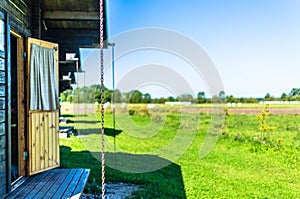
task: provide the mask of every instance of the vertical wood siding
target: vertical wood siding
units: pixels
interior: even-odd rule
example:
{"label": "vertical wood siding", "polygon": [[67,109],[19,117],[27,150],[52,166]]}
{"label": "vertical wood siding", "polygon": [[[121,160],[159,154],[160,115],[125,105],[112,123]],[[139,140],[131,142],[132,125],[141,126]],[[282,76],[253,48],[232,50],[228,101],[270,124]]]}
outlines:
{"label": "vertical wood siding", "polygon": [[30,174],[34,174],[43,171],[59,166],[59,124],[58,117],[59,111],[49,111],[45,112],[37,111],[33,112],[32,110],[29,115],[29,122],[30,120],[29,127],[30,136],[31,143],[29,143],[30,150],[29,158],[31,161],[29,168]]}

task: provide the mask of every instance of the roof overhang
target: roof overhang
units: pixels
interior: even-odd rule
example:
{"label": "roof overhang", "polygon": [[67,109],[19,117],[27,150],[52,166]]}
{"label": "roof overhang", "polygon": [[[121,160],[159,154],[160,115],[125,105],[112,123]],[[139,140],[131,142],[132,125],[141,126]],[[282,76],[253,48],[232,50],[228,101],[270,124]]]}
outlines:
{"label": "roof overhang", "polygon": [[[40,1],[40,12],[41,10],[40,18],[41,38],[47,40],[55,42],[59,44],[63,54],[68,51],[78,53],[79,48],[88,47],[88,48],[99,47],[100,37],[100,9],[99,0],[50,0],[33,0],[36,1]],[[104,0],[104,41],[106,41],[108,37],[107,34],[107,30],[106,3]]]}

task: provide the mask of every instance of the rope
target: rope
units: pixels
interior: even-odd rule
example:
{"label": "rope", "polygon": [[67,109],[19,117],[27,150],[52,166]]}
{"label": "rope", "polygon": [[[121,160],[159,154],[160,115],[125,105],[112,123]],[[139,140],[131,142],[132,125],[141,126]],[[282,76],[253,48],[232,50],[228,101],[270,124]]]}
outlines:
{"label": "rope", "polygon": [[100,0],[99,4],[100,10],[100,71],[101,75],[100,79],[101,85],[101,91],[100,89],[101,95],[101,134],[102,142],[101,161],[102,181],[102,199],[105,199],[105,155],[104,132],[105,127],[104,126],[104,57],[103,53],[104,43],[104,18],[104,8],[103,1],[105,0]]}

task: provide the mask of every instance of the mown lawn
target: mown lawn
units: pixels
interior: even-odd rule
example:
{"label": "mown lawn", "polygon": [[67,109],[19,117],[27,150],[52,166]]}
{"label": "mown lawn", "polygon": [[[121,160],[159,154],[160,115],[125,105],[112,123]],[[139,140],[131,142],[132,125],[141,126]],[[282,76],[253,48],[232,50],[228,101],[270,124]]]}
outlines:
{"label": "mown lawn", "polygon": [[[106,125],[106,155],[107,159],[106,176],[106,182],[128,182],[138,184],[144,189],[135,193],[135,198],[300,198],[300,115],[270,115],[267,119],[268,124],[275,127],[274,131],[264,133],[262,139],[259,130],[259,123],[256,115],[232,115],[227,118],[226,125],[212,151],[203,158],[199,158],[199,152],[209,128],[211,117],[205,114],[189,114],[189,120],[197,122],[197,130],[195,135],[191,133],[192,129],[186,124],[181,124],[186,122],[179,113],[168,113],[155,119],[146,114],[127,116],[120,114],[117,118],[117,131],[113,132],[111,114],[107,113],[105,117]],[[83,137],[77,138],[61,139],[61,166],[66,167],[80,167],[93,168],[89,179],[89,183],[86,188],[86,192],[100,192],[96,185],[100,183],[101,170],[100,163],[97,159],[101,150],[101,144],[100,127],[94,114],[86,114],[74,118],[76,127]],[[172,160],[166,159],[167,155],[160,156],[158,150],[166,146],[176,138],[178,141],[193,138],[191,142],[180,157]],[[167,165],[166,167],[151,171],[157,164]],[[131,118],[131,125],[127,126],[127,119]],[[175,148],[170,154],[178,150]],[[182,130],[179,136],[178,129]],[[131,128],[136,132],[130,132]],[[151,172],[140,172],[145,170]]]}

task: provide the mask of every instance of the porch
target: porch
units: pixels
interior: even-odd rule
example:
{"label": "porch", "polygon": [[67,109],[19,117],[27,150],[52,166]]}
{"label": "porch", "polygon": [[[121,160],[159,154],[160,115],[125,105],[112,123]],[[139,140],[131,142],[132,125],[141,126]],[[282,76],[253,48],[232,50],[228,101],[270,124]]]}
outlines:
{"label": "porch", "polygon": [[41,198],[45,199],[47,198],[51,199],[66,198],[70,198],[74,199],[76,198],[80,198],[90,173],[90,169],[63,169],[59,168],[57,169],[49,170],[37,175],[30,176],[25,182],[10,193],[4,198],[17,198],[19,199],[24,198],[37,199]]}

